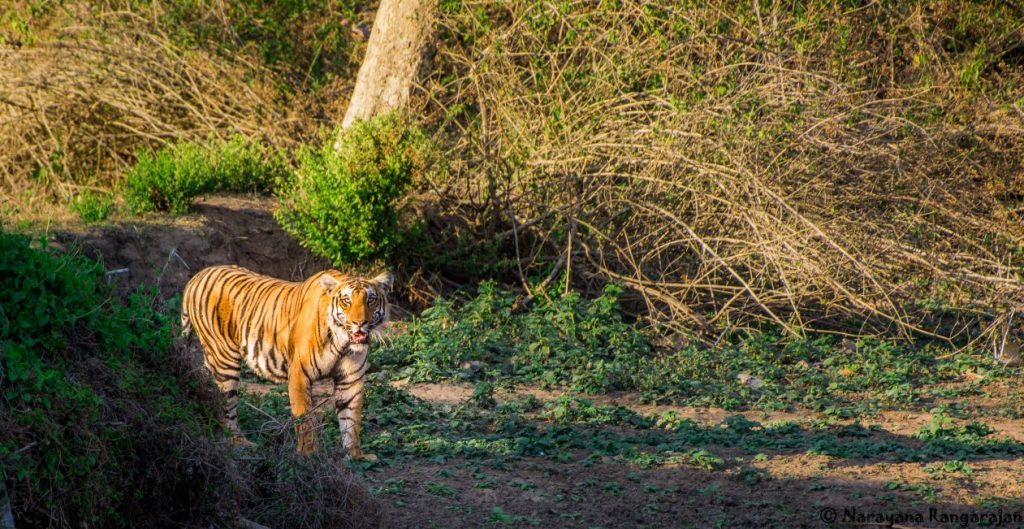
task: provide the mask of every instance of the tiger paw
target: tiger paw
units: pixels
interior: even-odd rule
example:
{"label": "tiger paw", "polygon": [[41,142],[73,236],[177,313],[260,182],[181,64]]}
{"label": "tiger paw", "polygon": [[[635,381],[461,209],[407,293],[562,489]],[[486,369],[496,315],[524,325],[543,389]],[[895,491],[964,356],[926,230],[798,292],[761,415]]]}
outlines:
{"label": "tiger paw", "polygon": [[315,437],[310,423],[301,417],[295,425],[296,433],[296,451],[301,454],[307,455],[312,453],[317,450]]}
{"label": "tiger paw", "polygon": [[230,440],[230,442],[233,446],[246,447],[253,447],[257,445],[245,437],[245,436],[238,434],[240,435],[233,435]]}
{"label": "tiger paw", "polygon": [[374,462],[378,461],[377,455],[365,453],[360,450],[353,450],[351,449],[345,453],[345,459],[350,459],[356,461],[363,461]]}

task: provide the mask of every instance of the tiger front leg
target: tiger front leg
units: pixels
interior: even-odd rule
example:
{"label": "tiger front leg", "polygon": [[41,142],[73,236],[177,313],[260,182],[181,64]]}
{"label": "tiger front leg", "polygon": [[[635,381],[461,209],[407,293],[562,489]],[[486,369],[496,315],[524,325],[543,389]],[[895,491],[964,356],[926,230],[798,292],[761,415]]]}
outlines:
{"label": "tiger front leg", "polygon": [[312,382],[301,367],[300,362],[294,362],[289,370],[289,398],[292,415],[296,423],[295,427],[297,443],[296,447],[297,453],[308,454],[316,450],[316,445],[314,433],[313,414],[308,413],[311,407],[311,400]]}
{"label": "tiger front leg", "polygon": [[334,398],[342,444],[342,448],[346,457],[357,459],[376,459],[375,456],[363,454],[360,442],[362,408],[364,399],[364,383],[361,379],[348,386],[336,384]]}
{"label": "tiger front leg", "polygon": [[363,453],[360,441],[362,408],[364,400],[364,377],[366,370],[366,355],[365,351],[351,351],[342,361],[343,375],[334,379],[335,384],[333,398],[336,409],[343,451],[346,457],[356,459],[376,460],[376,456]]}

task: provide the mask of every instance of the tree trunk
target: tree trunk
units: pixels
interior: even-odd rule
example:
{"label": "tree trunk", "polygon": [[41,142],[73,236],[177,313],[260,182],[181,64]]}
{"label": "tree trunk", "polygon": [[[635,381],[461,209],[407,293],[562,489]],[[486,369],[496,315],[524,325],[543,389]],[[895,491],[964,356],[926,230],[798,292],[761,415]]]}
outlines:
{"label": "tree trunk", "polygon": [[382,0],[377,12],[368,43],[365,57],[359,71],[352,97],[342,123],[342,128],[346,128],[357,120],[364,120],[389,110],[403,108],[408,104],[413,86],[418,79],[428,51],[429,40],[437,6],[435,0]]}

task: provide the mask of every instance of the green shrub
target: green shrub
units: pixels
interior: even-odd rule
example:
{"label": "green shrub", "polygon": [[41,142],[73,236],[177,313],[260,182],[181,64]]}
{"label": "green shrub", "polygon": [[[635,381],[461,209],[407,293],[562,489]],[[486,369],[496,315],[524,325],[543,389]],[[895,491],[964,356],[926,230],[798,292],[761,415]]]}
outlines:
{"label": "green shrub", "polygon": [[396,205],[425,171],[430,150],[429,140],[418,127],[393,113],[358,123],[343,132],[337,150],[329,140],[318,150],[305,150],[300,155],[300,165],[294,182],[280,192],[282,207],[274,214],[284,229],[296,237],[303,246],[337,264],[357,262],[368,258],[385,257],[403,240]]}
{"label": "green shrub", "polygon": [[155,211],[186,212],[195,197],[212,192],[238,192],[267,193],[273,190],[276,183],[287,177],[288,169],[282,155],[256,142],[236,135],[226,140],[211,140],[200,143],[190,142],[173,144],[156,151],[145,151],[139,154],[136,164],[128,170],[122,189],[129,209],[137,214]]}
{"label": "green shrub", "polygon": [[[169,356],[172,337],[168,315],[154,308],[155,291],[139,291],[125,301],[110,298],[102,279],[102,266],[83,257],[46,252],[28,237],[0,232],[0,466],[5,468],[18,525],[57,527],[81,526],[112,527],[151,525],[152,510],[176,514],[179,520],[216,520],[219,504],[238,492],[229,473],[229,460],[207,438],[217,427],[212,407],[197,398],[197,382]],[[195,500],[203,490],[211,491],[211,501]]]}
{"label": "green shrub", "polygon": [[114,197],[112,193],[91,190],[87,190],[75,196],[72,200],[69,206],[71,210],[77,214],[85,222],[99,222],[105,220],[114,209]]}

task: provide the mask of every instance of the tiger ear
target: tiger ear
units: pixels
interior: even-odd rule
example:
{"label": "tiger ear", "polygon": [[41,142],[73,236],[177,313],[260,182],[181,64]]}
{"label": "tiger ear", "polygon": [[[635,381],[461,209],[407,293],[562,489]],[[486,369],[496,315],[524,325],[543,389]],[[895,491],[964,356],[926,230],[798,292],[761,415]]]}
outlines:
{"label": "tiger ear", "polygon": [[383,272],[371,280],[378,285],[384,292],[386,294],[390,292],[394,281],[394,276],[389,272]]}
{"label": "tiger ear", "polygon": [[329,274],[325,274],[321,276],[320,285],[323,287],[327,294],[331,294],[334,289],[339,285],[339,282],[333,277]]}

